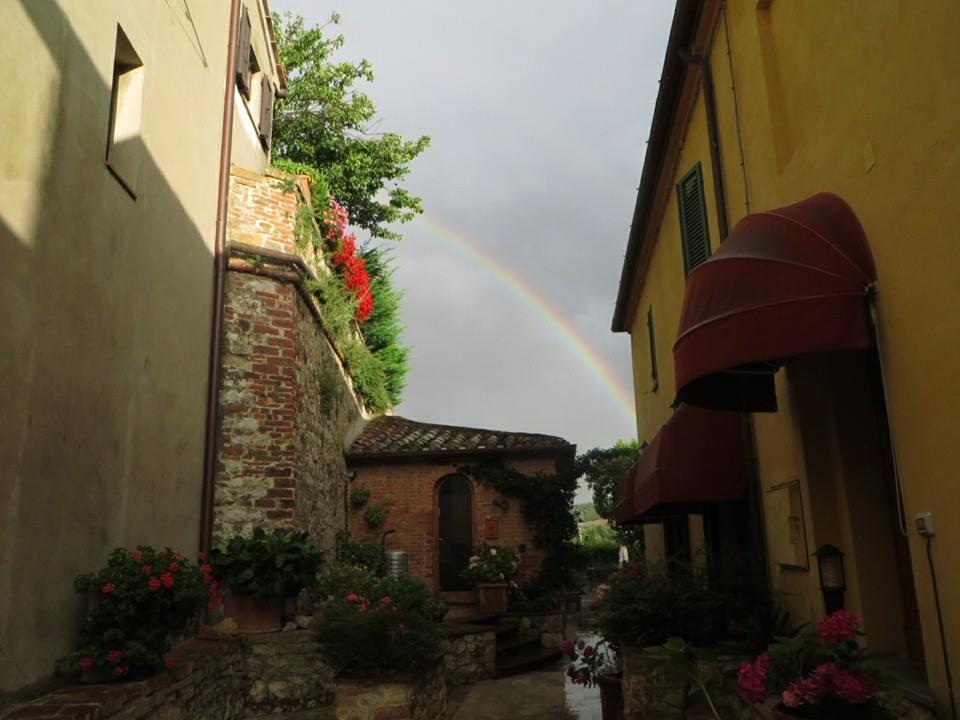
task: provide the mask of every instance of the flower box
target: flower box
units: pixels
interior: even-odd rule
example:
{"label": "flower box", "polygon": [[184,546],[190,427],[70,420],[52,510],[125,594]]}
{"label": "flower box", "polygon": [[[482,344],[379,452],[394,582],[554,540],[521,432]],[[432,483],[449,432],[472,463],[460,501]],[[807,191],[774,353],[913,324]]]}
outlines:
{"label": "flower box", "polygon": [[479,611],[484,614],[496,614],[501,615],[506,613],[509,601],[508,594],[509,583],[504,582],[502,583],[477,583],[477,589],[478,603]]}

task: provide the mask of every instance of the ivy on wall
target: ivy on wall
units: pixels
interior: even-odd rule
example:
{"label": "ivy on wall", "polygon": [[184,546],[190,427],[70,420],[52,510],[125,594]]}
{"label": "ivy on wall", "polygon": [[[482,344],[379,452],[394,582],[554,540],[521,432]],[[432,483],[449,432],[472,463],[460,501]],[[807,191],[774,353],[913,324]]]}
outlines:
{"label": "ivy on wall", "polygon": [[545,584],[559,585],[567,580],[573,549],[572,541],[577,533],[577,525],[572,510],[577,484],[577,477],[573,468],[551,475],[540,472],[530,475],[521,472],[501,461],[493,461],[458,468],[459,471],[490,487],[504,496],[519,500],[521,514],[533,532],[535,544],[546,552],[541,578]]}

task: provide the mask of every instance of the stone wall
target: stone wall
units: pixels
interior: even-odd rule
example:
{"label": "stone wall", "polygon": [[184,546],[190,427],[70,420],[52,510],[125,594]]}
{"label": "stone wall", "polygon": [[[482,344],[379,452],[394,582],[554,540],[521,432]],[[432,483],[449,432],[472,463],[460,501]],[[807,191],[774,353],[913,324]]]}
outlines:
{"label": "stone wall", "polygon": [[411,679],[388,682],[376,680],[338,680],[336,686],[336,720],[439,720],[445,716],[447,695],[443,663]]}
{"label": "stone wall", "polygon": [[321,659],[314,632],[310,630],[245,636],[244,640],[247,650],[244,656],[245,717],[264,715],[280,712],[291,712],[330,706],[333,702],[333,671]]}
{"label": "stone wall", "polygon": [[444,662],[447,685],[453,687],[493,678],[496,672],[496,635],[493,627],[483,630],[464,626],[461,630],[458,626],[447,623],[448,635],[444,657]]}
{"label": "stone wall", "polygon": [[311,246],[297,247],[294,229],[298,205],[308,201],[308,190],[299,179],[277,173],[260,176],[233,169],[227,235],[232,256],[241,242],[246,249],[242,258],[231,258],[225,286],[224,327],[220,399],[221,425],[215,504],[214,535],[218,539],[251,532],[256,525],[298,527],[308,530],[321,549],[333,550],[336,533],[346,529],[346,471],[342,452],[363,426],[363,410],[336,350],[323,327],[315,301],[301,291],[301,271],[289,262],[257,259],[257,248],[299,257],[313,273],[327,272]]}
{"label": "stone wall", "polygon": [[[348,526],[355,539],[370,542],[379,542],[381,533],[387,529],[397,529],[387,540],[388,549],[405,550],[408,554],[410,573],[421,578],[434,590],[440,590],[436,564],[436,489],[440,480],[448,475],[457,473],[457,467],[476,461],[468,458],[443,462],[364,464],[352,466],[356,473],[355,485],[371,490],[368,504],[381,504],[389,510],[389,516],[381,528],[370,528],[364,518],[365,507],[350,509]],[[534,544],[533,532],[522,516],[520,501],[515,498],[502,496],[485,484],[471,479],[473,494],[473,540],[475,545],[484,542],[516,548],[523,543],[528,549],[521,556],[519,575],[523,580],[539,572],[545,553]],[[511,466],[531,475],[539,471],[550,474],[556,471],[555,459],[547,454],[541,457],[509,461]]]}
{"label": "stone wall", "polygon": [[551,614],[522,615],[518,617],[520,631],[525,634],[540,634],[541,644],[544,648],[554,649],[558,648],[565,637],[566,629],[564,615],[559,613]]}

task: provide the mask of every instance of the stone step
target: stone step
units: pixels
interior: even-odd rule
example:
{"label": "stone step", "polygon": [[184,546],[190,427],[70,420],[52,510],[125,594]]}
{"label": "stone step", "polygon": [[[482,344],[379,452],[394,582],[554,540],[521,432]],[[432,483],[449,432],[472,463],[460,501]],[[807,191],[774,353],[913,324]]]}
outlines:
{"label": "stone step", "polygon": [[536,670],[556,664],[562,655],[559,649],[539,648],[517,655],[513,657],[498,659],[496,666],[496,677],[500,678]]}
{"label": "stone step", "polygon": [[243,720],[334,720],[335,716],[335,710],[332,706],[328,706],[301,710],[256,716],[245,718]]}
{"label": "stone step", "polygon": [[515,654],[520,651],[537,648],[541,646],[541,639],[536,633],[532,635],[518,635],[515,637],[498,637],[496,645],[496,654],[498,658],[508,655]]}

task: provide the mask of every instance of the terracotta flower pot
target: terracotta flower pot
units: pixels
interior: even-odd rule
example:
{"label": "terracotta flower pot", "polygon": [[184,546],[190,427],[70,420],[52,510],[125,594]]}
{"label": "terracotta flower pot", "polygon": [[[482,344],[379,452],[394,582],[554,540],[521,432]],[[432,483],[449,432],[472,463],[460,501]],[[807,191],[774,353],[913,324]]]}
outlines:
{"label": "terracotta flower pot", "polygon": [[623,720],[624,706],[622,682],[622,675],[618,674],[599,675],[597,680],[600,691],[602,720]]}
{"label": "terracotta flower pot", "polygon": [[480,612],[488,614],[502,614],[506,613],[508,606],[508,583],[477,583],[478,604]]}
{"label": "terracotta flower pot", "polygon": [[224,616],[233,619],[240,633],[253,634],[281,631],[283,613],[285,602],[283,598],[276,598],[268,600],[260,600],[250,596],[236,594],[230,591],[225,598]]}

